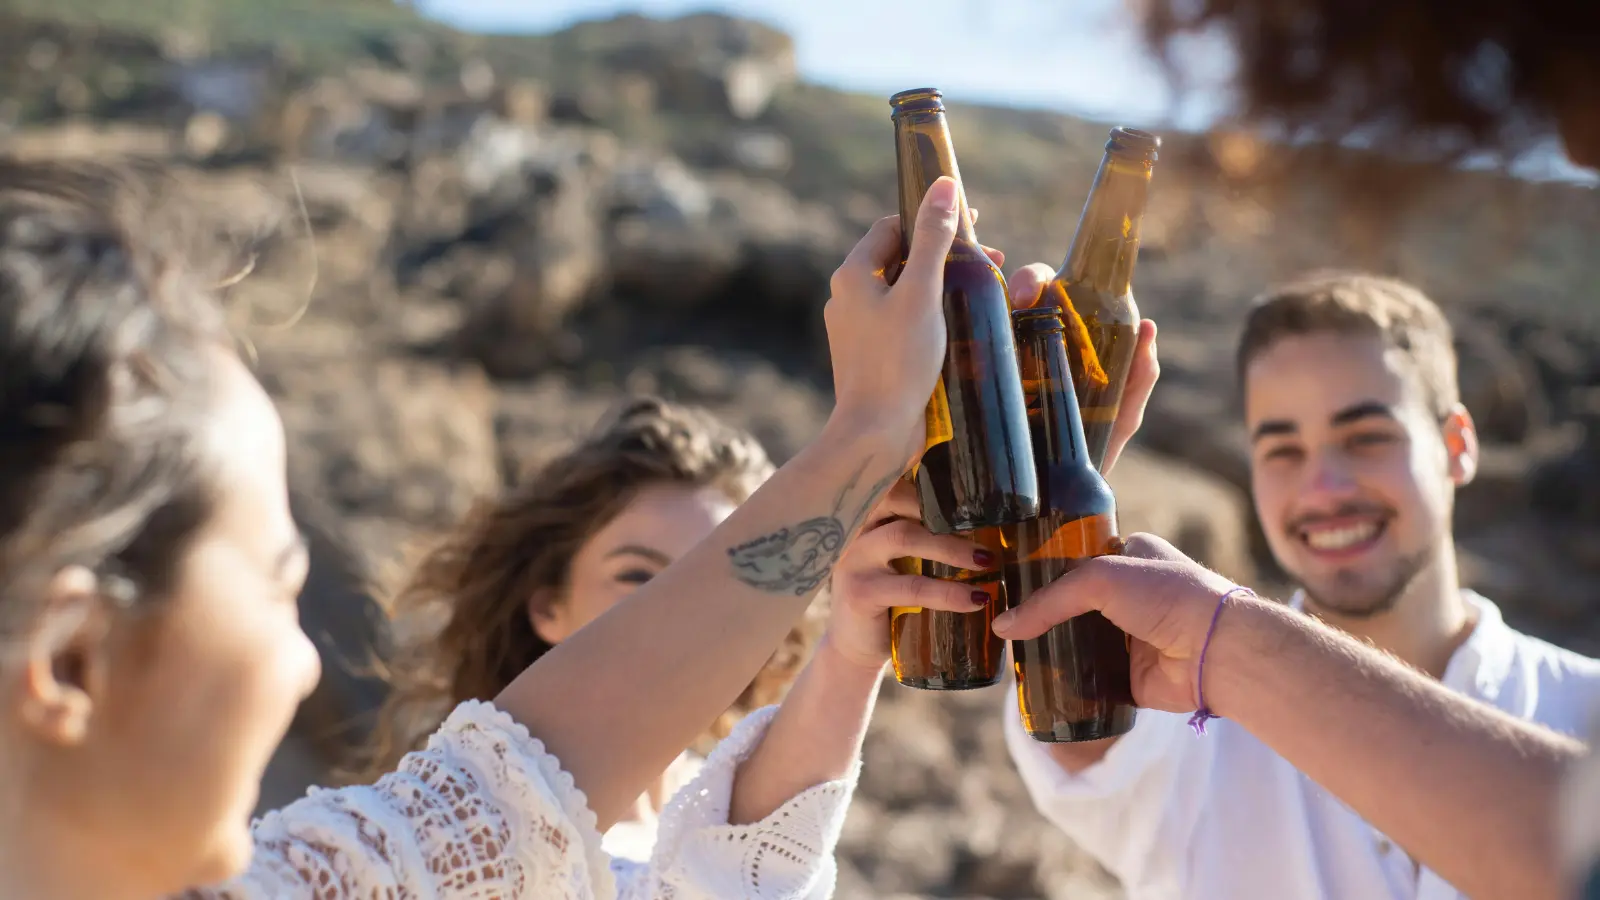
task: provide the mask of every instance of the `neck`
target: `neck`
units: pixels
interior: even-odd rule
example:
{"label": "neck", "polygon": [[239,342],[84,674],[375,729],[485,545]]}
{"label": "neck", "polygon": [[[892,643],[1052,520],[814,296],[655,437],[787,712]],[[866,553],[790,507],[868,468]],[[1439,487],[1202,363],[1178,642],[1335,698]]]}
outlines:
{"label": "neck", "polygon": [[140,885],[139,880],[122,877],[126,872],[109,864],[82,842],[67,838],[78,831],[55,815],[58,811],[37,792],[29,790],[30,781],[24,778],[6,785],[6,798],[0,811],[0,882],[7,897],[25,897],[35,900],[73,900],[90,897],[100,900],[148,900],[163,893]]}
{"label": "neck", "polygon": [[1390,610],[1369,618],[1355,618],[1341,615],[1319,605],[1307,595],[1304,608],[1332,625],[1387,652],[1436,679],[1442,678],[1451,658],[1469,636],[1476,623],[1476,612],[1461,595],[1453,542],[1447,539],[1441,544],[1430,564],[1412,582]]}

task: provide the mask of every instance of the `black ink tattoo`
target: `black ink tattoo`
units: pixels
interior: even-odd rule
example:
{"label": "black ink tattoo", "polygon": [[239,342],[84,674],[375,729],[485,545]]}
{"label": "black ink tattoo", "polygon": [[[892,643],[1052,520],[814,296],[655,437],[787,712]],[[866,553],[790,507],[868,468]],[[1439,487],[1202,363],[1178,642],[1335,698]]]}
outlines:
{"label": "black ink tattoo", "polygon": [[837,497],[831,514],[802,521],[729,549],[728,553],[737,577],[744,583],[768,592],[802,596],[815,590],[829,577],[845,546],[878,500],[901,476],[896,471],[870,486],[864,497],[855,502],[853,513],[846,519],[840,518],[871,461],[870,457],[846,482]]}

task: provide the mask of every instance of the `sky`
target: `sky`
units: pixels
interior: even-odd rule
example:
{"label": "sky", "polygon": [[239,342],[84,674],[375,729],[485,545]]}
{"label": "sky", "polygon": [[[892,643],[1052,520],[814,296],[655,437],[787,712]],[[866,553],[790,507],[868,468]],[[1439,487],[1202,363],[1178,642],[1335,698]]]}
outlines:
{"label": "sky", "polygon": [[[1234,58],[1224,41],[1200,40],[1181,48],[1192,88],[1178,97],[1140,43],[1125,0],[423,0],[417,5],[428,15],[467,30],[533,32],[557,30],[577,21],[633,12],[662,17],[713,10],[769,22],[794,37],[802,77],[814,83],[884,95],[909,87],[934,86],[954,100],[1052,109],[1100,121],[1158,129],[1203,130],[1231,108],[1226,87]],[[1520,175],[1600,184],[1600,176],[1572,167],[1551,148],[1512,167]]]}

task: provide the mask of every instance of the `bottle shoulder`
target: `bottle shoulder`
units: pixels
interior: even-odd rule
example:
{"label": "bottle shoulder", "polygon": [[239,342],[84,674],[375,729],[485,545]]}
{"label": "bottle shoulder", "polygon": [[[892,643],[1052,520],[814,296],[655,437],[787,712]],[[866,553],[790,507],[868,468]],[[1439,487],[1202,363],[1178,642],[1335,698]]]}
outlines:
{"label": "bottle shoulder", "polygon": [[1091,467],[1079,465],[1050,466],[1040,465],[1041,482],[1040,486],[1041,506],[1066,519],[1075,519],[1091,517],[1109,517],[1115,528],[1116,502],[1112,490],[1102,475]]}
{"label": "bottle shoulder", "polygon": [[1086,319],[1095,318],[1103,325],[1135,325],[1140,321],[1137,303],[1131,291],[1119,294],[1114,294],[1100,290],[1087,283],[1070,281],[1064,276],[1059,276],[1051,285],[1069,301],[1073,310]]}

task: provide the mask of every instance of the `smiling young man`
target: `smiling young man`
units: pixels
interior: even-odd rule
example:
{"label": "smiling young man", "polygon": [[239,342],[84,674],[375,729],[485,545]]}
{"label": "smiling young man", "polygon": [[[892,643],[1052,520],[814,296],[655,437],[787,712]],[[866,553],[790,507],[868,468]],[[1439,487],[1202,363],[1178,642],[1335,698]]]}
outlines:
{"label": "smiling young man", "polygon": [[[1290,605],[1387,652],[1458,693],[1564,733],[1580,733],[1600,699],[1600,664],[1512,630],[1491,601],[1460,587],[1450,526],[1455,490],[1473,478],[1479,449],[1471,416],[1459,402],[1452,332],[1440,310],[1416,288],[1384,277],[1336,273],[1310,275],[1260,297],[1248,317],[1237,355],[1252,451],[1255,505],[1278,563],[1301,585]],[[1236,722],[1214,721],[1197,741],[1183,715],[1142,709],[1133,732],[1114,742],[1046,745],[1025,736],[1013,704],[1006,715],[1007,743],[1038,808],[1122,879],[1130,900],[1252,898],[1458,900],[1462,895]]]}

